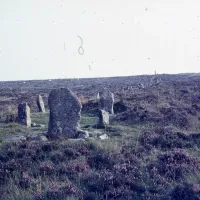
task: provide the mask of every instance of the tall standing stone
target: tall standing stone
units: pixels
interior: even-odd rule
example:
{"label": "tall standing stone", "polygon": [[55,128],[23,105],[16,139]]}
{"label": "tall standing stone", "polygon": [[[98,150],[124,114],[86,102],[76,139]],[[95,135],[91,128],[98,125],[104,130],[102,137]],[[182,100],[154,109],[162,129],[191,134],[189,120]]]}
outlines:
{"label": "tall standing stone", "polygon": [[113,106],[114,104],[114,94],[107,89],[105,87],[104,90],[100,92],[99,93],[99,108],[100,110],[104,110],[108,112],[110,113],[108,114],[114,114]]}
{"label": "tall standing stone", "polygon": [[45,112],[45,108],[43,99],[41,95],[38,95],[37,100],[37,104],[39,111],[39,112],[43,112],[44,113]]}
{"label": "tall standing stone", "polygon": [[30,112],[30,108],[27,103],[20,103],[18,106],[18,119],[19,123],[20,123],[29,127],[31,126],[31,121]]}
{"label": "tall standing stone", "polygon": [[49,124],[48,129],[48,133],[51,134],[60,134],[64,136],[71,137],[75,137],[77,133],[79,130],[79,124],[81,116],[81,109],[82,107],[80,102],[76,95],[70,90],[66,88],[62,88],[58,89],[53,89],[50,93],[48,98],[48,102],[50,110]]}
{"label": "tall standing stone", "polygon": [[104,110],[99,110],[99,118],[98,127],[103,128],[105,128],[108,124],[109,126],[109,113]]}

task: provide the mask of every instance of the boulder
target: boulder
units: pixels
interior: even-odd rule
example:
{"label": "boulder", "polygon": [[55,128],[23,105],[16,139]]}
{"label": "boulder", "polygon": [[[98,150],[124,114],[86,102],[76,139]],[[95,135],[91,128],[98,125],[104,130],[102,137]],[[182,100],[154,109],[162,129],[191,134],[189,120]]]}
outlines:
{"label": "boulder", "polygon": [[77,134],[79,130],[80,125],[79,124],[81,116],[81,109],[82,107],[80,102],[76,95],[70,90],[67,88],[61,88],[59,89],[53,89],[50,93],[48,98],[48,102],[50,110],[49,122],[48,129],[48,134],[51,135],[51,134],[56,135],[54,134],[60,135],[71,138],[74,138]]}

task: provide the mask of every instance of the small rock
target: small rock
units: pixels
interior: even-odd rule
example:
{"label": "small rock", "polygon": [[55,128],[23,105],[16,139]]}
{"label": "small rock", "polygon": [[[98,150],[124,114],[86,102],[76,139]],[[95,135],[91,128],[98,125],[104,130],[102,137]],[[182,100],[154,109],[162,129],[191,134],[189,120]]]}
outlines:
{"label": "small rock", "polygon": [[86,139],[94,141],[96,139],[94,137],[90,137]]}
{"label": "small rock", "polygon": [[45,128],[45,125],[43,124],[39,124],[39,127],[44,128]]}
{"label": "small rock", "polygon": [[17,142],[26,141],[27,138],[25,136],[19,135],[17,136],[5,136],[3,141],[6,142]]}
{"label": "small rock", "polygon": [[82,128],[87,128],[91,127],[91,125],[86,125]]}
{"label": "small rock", "polygon": [[28,134],[27,136],[27,140],[37,140],[35,139],[39,136],[36,134]]}
{"label": "small rock", "polygon": [[85,139],[79,138],[75,139],[68,139],[68,141],[73,142],[81,142],[85,141]]}
{"label": "small rock", "polygon": [[101,134],[103,135],[98,135],[97,138],[101,140],[103,140],[108,139],[108,135],[106,134]]}
{"label": "small rock", "polygon": [[96,131],[96,129],[93,133],[93,135],[97,135],[96,136],[104,134],[100,131]]}
{"label": "small rock", "polygon": [[48,141],[48,140],[46,136],[41,136],[40,135],[39,140],[44,142],[47,141]]}
{"label": "small rock", "polygon": [[31,123],[31,127],[37,127],[36,123]]}
{"label": "small rock", "polygon": [[31,127],[33,127],[44,128],[45,126],[46,125],[33,123],[32,122]]}
{"label": "small rock", "polygon": [[89,137],[89,135],[88,131],[87,131],[82,130],[78,131],[78,138],[80,138],[85,139]]}
{"label": "small rock", "polygon": [[30,134],[27,136],[27,140],[28,140],[31,141],[29,140],[43,141],[48,141],[47,137],[42,135],[34,134]]}

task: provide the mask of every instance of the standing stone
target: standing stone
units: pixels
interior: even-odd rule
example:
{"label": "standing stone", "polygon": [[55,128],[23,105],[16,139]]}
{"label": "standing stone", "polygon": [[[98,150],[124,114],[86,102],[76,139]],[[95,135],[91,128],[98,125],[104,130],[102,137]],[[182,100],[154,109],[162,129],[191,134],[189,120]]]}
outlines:
{"label": "standing stone", "polygon": [[114,114],[113,106],[114,102],[114,94],[107,89],[105,87],[104,90],[100,92],[99,93],[99,108],[100,110],[104,110],[110,113],[110,114]]}
{"label": "standing stone", "polygon": [[19,123],[20,123],[29,127],[31,126],[30,110],[30,108],[27,103],[22,103],[18,105],[18,119]]}
{"label": "standing stone", "polygon": [[49,135],[54,134],[61,134],[64,136],[71,137],[75,137],[79,130],[79,124],[81,116],[81,109],[82,107],[80,102],[76,95],[70,90],[66,88],[62,88],[58,89],[53,89],[50,93],[48,98],[48,102],[50,110],[49,124],[48,129],[48,133]]}
{"label": "standing stone", "polygon": [[37,100],[37,104],[39,111],[39,112],[43,112],[44,113],[45,112],[45,108],[43,99],[41,95],[38,95]]}
{"label": "standing stone", "polygon": [[98,127],[103,128],[105,128],[108,124],[109,126],[109,113],[104,110],[99,110],[99,118]]}

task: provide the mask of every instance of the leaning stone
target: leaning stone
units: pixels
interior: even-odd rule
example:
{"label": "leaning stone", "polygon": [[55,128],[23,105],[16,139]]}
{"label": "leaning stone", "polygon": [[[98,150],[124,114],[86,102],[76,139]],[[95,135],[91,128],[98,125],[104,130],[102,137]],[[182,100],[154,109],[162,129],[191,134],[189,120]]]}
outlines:
{"label": "leaning stone", "polygon": [[106,88],[104,88],[104,90],[98,93],[99,99],[99,108],[100,110],[104,110],[108,112],[110,113],[108,114],[114,114],[113,106],[114,104],[114,94],[111,92]]}
{"label": "leaning stone", "polygon": [[37,104],[39,111],[39,112],[43,112],[44,113],[45,112],[45,108],[43,99],[41,95],[38,95],[37,100]]}
{"label": "leaning stone", "polygon": [[98,127],[101,128],[105,128],[108,124],[109,126],[109,113],[104,110],[99,110],[99,118]]}
{"label": "leaning stone", "polygon": [[48,100],[48,102],[50,110],[50,114],[49,121],[48,132],[51,136],[53,134],[61,135],[67,137],[72,138],[76,136],[79,130],[80,125],[79,124],[81,116],[81,109],[82,107],[80,102],[76,95],[70,90],[66,88],[61,88],[59,89],[54,89],[50,92]]}
{"label": "leaning stone", "polygon": [[18,119],[19,123],[20,123],[29,127],[31,126],[30,110],[30,108],[27,103],[22,103],[18,105]]}

